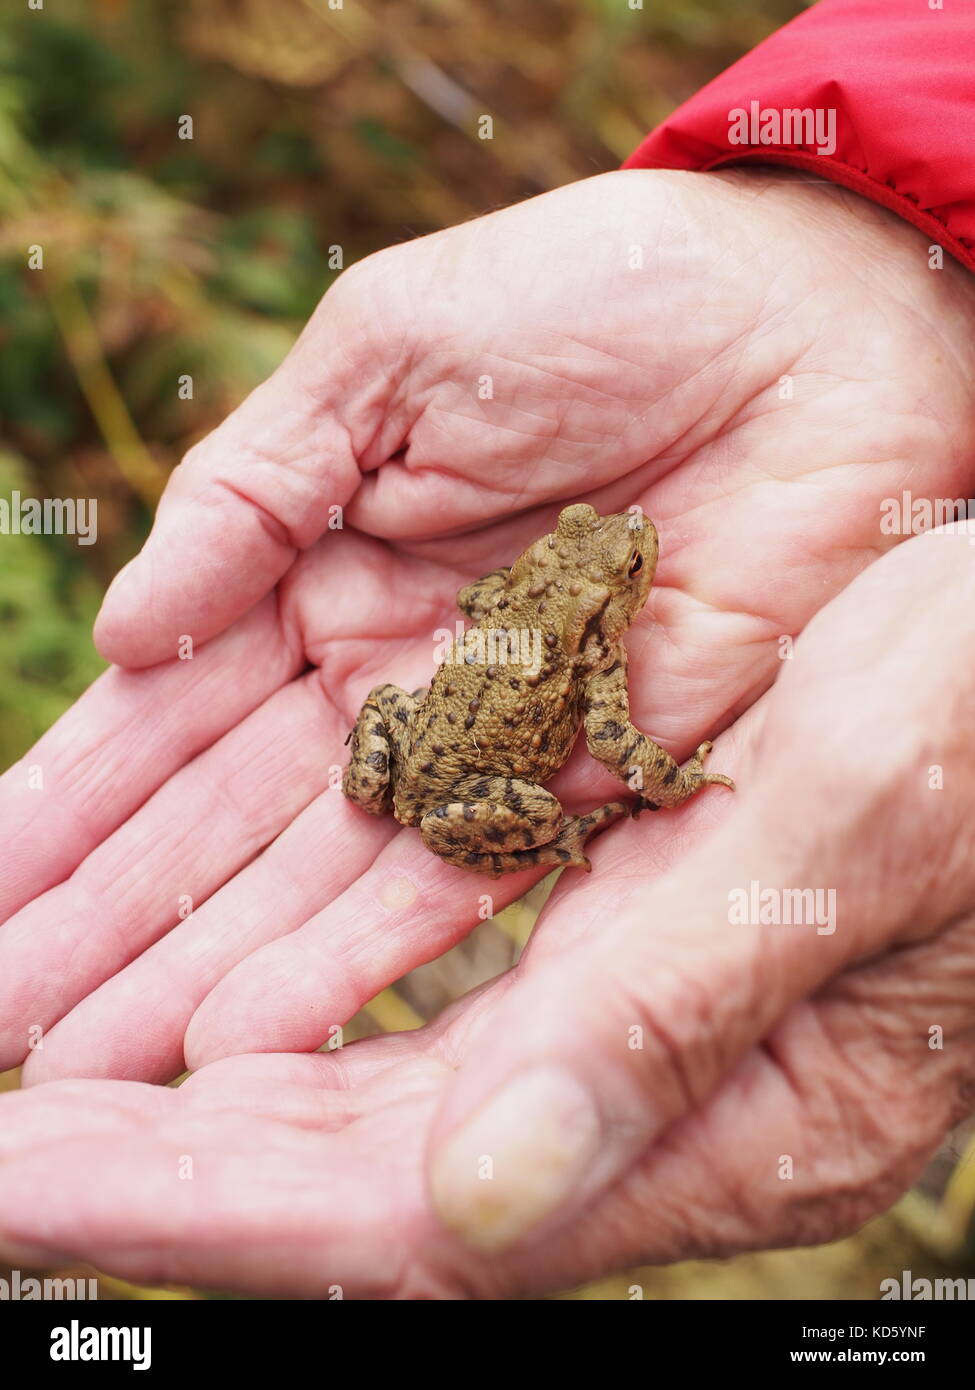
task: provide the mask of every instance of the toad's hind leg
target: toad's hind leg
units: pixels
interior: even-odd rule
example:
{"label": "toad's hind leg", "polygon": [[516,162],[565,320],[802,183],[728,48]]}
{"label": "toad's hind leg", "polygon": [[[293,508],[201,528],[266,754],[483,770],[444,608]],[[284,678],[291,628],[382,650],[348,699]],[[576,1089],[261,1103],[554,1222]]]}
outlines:
{"label": "toad's hind leg", "polygon": [[457,786],[458,800],[435,807],[424,816],[419,827],[426,846],[448,863],[495,878],[536,866],[557,867],[569,865],[590,868],[584,849],[587,838],[604,824],[630,812],[623,802],[612,803],[585,816],[565,819],[557,798],[533,783],[499,777],[466,779]]}
{"label": "toad's hind leg", "polygon": [[350,736],[352,744],[350,761],[343,776],[343,793],[370,814],[383,815],[391,809],[397,766],[401,765],[408,755],[413,714],[424,692],[409,694],[395,685],[387,684],[374,687],[363,705]]}

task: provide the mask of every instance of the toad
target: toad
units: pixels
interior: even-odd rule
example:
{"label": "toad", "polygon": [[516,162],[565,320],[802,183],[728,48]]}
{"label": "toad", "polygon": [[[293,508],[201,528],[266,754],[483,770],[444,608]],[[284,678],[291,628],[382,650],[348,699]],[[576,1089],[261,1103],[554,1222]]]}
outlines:
{"label": "toad", "polygon": [[[418,827],[425,845],[447,863],[494,877],[538,865],[591,867],[583,849],[590,834],[622,816],[677,806],[709,784],[735,787],[729,777],[703,770],[711,742],[704,742],[683,766],[630,722],[624,633],[647,600],[657,563],[658,539],[653,523],[638,512],[602,516],[585,503],[563,509],[553,532],[532,543],[510,568],[499,569],[460,590],[456,603],[472,624],[455,643],[427,690],[410,693],[388,683],[372,689],[351,732],[351,759],[343,779],[343,793],[371,815],[391,812],[403,825]],[[568,816],[544,784],[565,764],[583,727],[589,751],[636,794],[635,802],[613,801],[581,816]]]}

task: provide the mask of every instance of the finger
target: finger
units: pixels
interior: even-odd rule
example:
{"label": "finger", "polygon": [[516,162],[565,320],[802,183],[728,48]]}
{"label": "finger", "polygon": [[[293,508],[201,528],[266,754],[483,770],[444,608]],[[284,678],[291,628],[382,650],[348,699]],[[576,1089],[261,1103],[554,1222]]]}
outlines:
{"label": "finger", "polygon": [[[395,1065],[388,1051],[385,1065],[378,1065],[378,1043],[397,1041],[392,1034],[324,1053],[244,1055],[221,1060],[190,1075],[179,1087],[184,1101],[200,1113],[212,1116],[237,1113],[324,1133],[336,1133],[358,1121],[380,1115],[391,1106],[406,1104],[412,1099],[421,1100],[444,1075],[444,1063],[420,1049],[401,1047]],[[349,1064],[348,1057],[358,1051],[373,1052],[372,1060]]]}
{"label": "finger", "polygon": [[[333,1066],[332,1057],[234,1059],[201,1073],[178,1091],[160,1090],[159,1113],[136,1114],[130,1098],[151,1090],[126,1083],[74,1083],[68,1093],[99,1113],[92,1129],[71,1135],[68,1123],[47,1132],[29,1114],[57,1099],[61,1084],[0,1100],[4,1182],[0,1186],[0,1249],[8,1259],[38,1263],[83,1258],[131,1279],[178,1281],[268,1292],[376,1297],[508,1296],[550,1290],[620,1266],[835,1238],[883,1208],[910,1182],[971,1089],[971,933],[965,958],[931,943],[851,974],[840,991],[792,1011],[762,1048],[749,1054],[706,1106],[686,1119],[571,1228],[487,1261],[463,1251],[432,1223],[422,1190],[413,1178],[422,1133],[445,1068],[389,1072],[374,1089],[373,1105],[328,1095],[322,1135],[301,1092],[313,1090]],[[952,1044],[943,1051],[929,1049],[922,1031],[934,1011],[944,1017]],[[254,1111],[242,1118],[227,1101],[228,1091]],[[905,976],[930,988],[904,990]],[[333,1129],[343,1104],[351,1118]]]}
{"label": "finger", "polygon": [[[743,829],[740,808],[709,841],[710,856],[695,850],[658,884],[613,888],[611,917],[597,876],[557,901],[544,917],[544,941],[565,941],[564,950],[531,955],[448,1095],[431,1138],[429,1173],[434,1202],[444,1222],[475,1247],[496,1253],[514,1244],[536,1227],[568,1224],[676,1119],[702,1102],[723,1076],[797,996],[835,968],[837,950],[787,948],[752,925],[728,929],[728,888],[744,863],[760,882],[778,882],[778,866]],[[638,858],[637,825],[621,827],[606,855]],[[492,1165],[492,1182],[483,1183],[480,1165],[487,1155]]]}
{"label": "finger", "polygon": [[[175,772],[242,719],[301,668],[301,656],[279,627],[275,602],[269,599],[192,660],[172,661],[141,674],[107,670],[23,758],[0,777],[0,823],[4,828],[4,852],[0,860],[0,922],[66,876]],[[260,663],[251,658],[255,647],[263,653]]]}
{"label": "finger", "polygon": [[[743,1251],[823,1243],[844,1237],[890,1206],[915,1181],[949,1129],[970,1114],[975,1071],[975,1016],[971,1007],[975,980],[975,934],[970,920],[938,938],[847,972],[814,1001],[794,1006],[759,1047],[749,1052],[704,1105],[681,1120],[574,1224],[498,1257],[515,1293],[564,1284],[567,1269],[575,1282],[614,1269],[693,1258],[726,1257]],[[930,1030],[934,1019],[943,1019],[943,1047],[932,1048]]]}
{"label": "finger", "polygon": [[[165,1082],[183,1069],[182,1038],[195,1008],[229,970],[259,946],[299,928],[366,871],[395,830],[395,822],[367,817],[344,800],[333,773],[348,755],[337,749],[330,787],[257,858],[147,950],[80,1001],[43,1039],[43,1047],[32,1051],[25,1066],[25,1081],[31,1084],[67,1075],[110,1076]],[[342,538],[349,555],[339,574],[326,560],[324,543],[302,558],[281,605],[286,630],[300,632],[302,649],[322,664],[320,682],[326,694],[336,694],[363,680],[368,690],[376,677],[349,672],[377,660],[375,651],[361,639],[362,611],[370,612],[369,627],[392,618],[390,650],[382,670],[412,690],[427,674],[429,651],[407,635],[416,611],[397,613],[386,584],[373,584],[374,570],[389,572],[374,544],[346,531]],[[259,1046],[244,1021],[236,1052]],[[349,618],[347,598],[353,578],[360,620]],[[323,774],[329,765],[324,746],[320,755]],[[316,975],[326,969],[326,961],[315,960]],[[287,1012],[287,990],[276,1001]],[[361,924],[355,923],[353,935],[361,936]],[[393,599],[404,585],[393,584]]]}
{"label": "finger", "polygon": [[387,397],[396,393],[398,365],[384,346],[379,357],[362,295],[338,282],[324,300],[284,364],[211,434],[193,448],[168,482],[151,534],[139,555],[119,574],[106,595],[95,628],[96,646],[108,660],[138,668],[172,657],[184,633],[200,645],[224,629],[271,591],[299,553],[324,534],[336,512],[350,500],[360,479],[356,454],[378,433]]}
{"label": "finger", "polygon": [[[953,771],[939,795],[930,795],[931,748],[925,730],[941,710],[969,703],[975,662],[958,660],[958,626],[972,626],[970,557],[963,548],[939,549],[939,540],[909,542],[873,566],[805,633],[797,660],[776,686],[761,713],[762,728],[725,825],[655,887],[631,887],[600,934],[589,933],[566,960],[551,959],[512,990],[482,1047],[449,1096],[431,1146],[431,1183],[443,1217],[474,1242],[501,1247],[547,1219],[567,1220],[621,1173],[679,1117],[694,1109],[796,1000],[805,997],[854,960],[918,932],[933,931],[975,897],[972,871],[960,869],[929,893],[930,865],[949,853],[964,867],[970,861],[969,799],[975,778],[970,742],[952,723],[939,730],[939,754]],[[598,880],[582,888],[571,912],[593,922],[601,911]],[[506,1178],[486,1188],[478,1179],[477,1156],[490,1153]],[[570,911],[559,901],[545,931],[555,933]],[[772,903],[752,904],[751,887],[772,889]]]}
{"label": "finger", "polygon": [[494,884],[452,869],[418,846],[414,832],[404,829],[382,851],[371,866],[337,898],[299,929],[256,950],[220,980],[195,1011],[187,1029],[184,1048],[187,1064],[195,1069],[220,1058],[243,1052],[310,1050],[336,1036],[336,1031],[381,990],[416,967],[443,954],[465,936],[478,921],[490,917],[524,893],[532,874],[512,875]]}
{"label": "finger", "polygon": [[0,929],[0,1065],[14,1065],[25,1056],[30,1042],[53,1025],[65,1012],[159,937],[263,848],[327,783],[329,772],[323,750],[341,746],[339,717],[322,697],[315,674],[310,674],[277,691],[253,714],[171,778],[120,828],[89,855],[70,878],[27,905]]}
{"label": "finger", "polygon": [[[493,1253],[514,1245],[531,1230],[566,1226],[681,1117],[693,1111],[795,1002],[816,990],[866,947],[858,931],[833,932],[829,921],[780,929],[730,917],[730,893],[741,885],[807,883],[775,837],[773,819],[753,812],[745,797],[719,830],[654,886],[643,882],[613,892],[611,917],[597,876],[557,902],[544,921],[544,940],[551,948],[529,956],[522,977],[505,998],[448,1096],[433,1133],[429,1162],[431,1190],[442,1219],[473,1245]],[[621,828],[606,855],[634,863],[638,825]],[[490,1155],[495,1178],[485,1185],[479,1164]]]}
{"label": "finger", "polygon": [[[65,1076],[108,1077],[165,1083],[184,1070],[183,1038],[195,1010],[227,972],[267,942],[297,929],[332,898],[344,892],[369,866],[396,830],[393,821],[366,819],[344,799],[339,788],[331,788],[315,798],[259,856],[246,865],[192,913],[72,1008],[43,1038],[43,1047],[31,1052],[24,1067],[23,1084],[32,1085]],[[240,1052],[249,1051],[247,1019],[240,1020]],[[288,1011],[290,995],[286,990],[278,1002]]]}
{"label": "finger", "polygon": [[[523,895],[536,870],[491,881],[456,871],[418,847],[413,831],[402,830],[348,890],[294,930],[245,955],[233,968],[218,967],[212,989],[201,1000],[186,1030],[184,1053],[187,1064],[194,1069],[243,1052],[290,1051],[318,1048],[375,995],[414,968],[445,953],[466,936],[477,922],[493,916]],[[663,870],[679,850],[681,839],[658,822],[655,845],[644,848],[645,862]],[[600,871],[606,837],[589,850]],[[222,891],[235,895],[235,884]],[[133,1009],[139,992],[133,988]],[[218,894],[212,907],[221,907]]]}
{"label": "finger", "polygon": [[149,1122],[164,1110],[167,1104],[165,1092],[157,1087],[134,1085],[123,1090],[113,1082],[90,1082],[66,1081],[31,1093],[25,1090],[17,1090],[4,1094],[0,1106],[3,1122],[0,1126],[0,1162],[23,1151],[88,1135],[114,1135],[124,1128]]}
{"label": "finger", "polygon": [[[144,1089],[122,1081],[90,1093],[92,1106],[114,1114],[114,1127],[77,1135],[63,1134],[47,1143],[28,1142],[30,1105],[44,1102],[62,1083],[29,1091],[16,1123],[3,1124],[9,1137],[26,1137],[4,1155],[0,1202],[0,1256],[43,1264],[83,1258],[124,1277],[155,1282],[174,1281],[268,1293],[302,1293],[327,1297],[340,1281],[362,1296],[391,1296],[405,1278],[405,1261],[390,1257],[390,1248],[407,1250],[407,1214],[414,1215],[419,1139],[430,1105],[430,1084],[407,1083],[408,1098],[398,1100],[387,1085],[369,1114],[333,1129],[328,1107],[349,1107],[342,1093],[309,1091],[310,1103],[304,1106],[298,1094],[306,1079],[291,1071],[276,1078],[284,1096],[281,1111],[270,1118],[229,1105],[213,1113],[213,1093],[163,1089],[161,1111],[133,1123],[130,1094]],[[326,1117],[324,1126],[313,1123],[315,1094]],[[264,1087],[264,1108],[278,1106]]]}

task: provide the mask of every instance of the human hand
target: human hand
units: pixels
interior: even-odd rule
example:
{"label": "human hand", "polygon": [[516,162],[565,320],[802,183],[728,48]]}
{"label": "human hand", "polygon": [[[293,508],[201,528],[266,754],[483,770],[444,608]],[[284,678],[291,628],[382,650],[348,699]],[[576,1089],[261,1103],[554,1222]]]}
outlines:
{"label": "human hand", "polygon": [[[356,709],[377,677],[412,688],[430,675],[432,631],[453,621],[456,588],[510,558],[550,525],[558,504],[582,495],[606,512],[639,502],[658,523],[664,547],[656,591],[629,639],[633,718],[681,757],[748,706],[775,678],[780,634],[793,632],[894,538],[879,535],[878,502],[909,483],[916,495],[966,495],[973,438],[973,287],[957,266],[931,272],[919,233],[849,193],[776,174],[679,175],[629,171],[592,180],[371,258],[339,279],[283,367],[176,470],[146,549],[112,586],[97,626],[104,654],[143,671],[110,671],[3,781],[4,821],[15,827],[0,876],[3,1065],[25,1057],[30,1027],[44,1029],[44,1047],[28,1055],[26,1082],[79,1073],[165,1080],[182,1069],[184,1030],[191,1065],[235,1051],[312,1048],[385,984],[452,945],[474,923],[484,884],[429,857],[414,833],[366,819],[328,783]],[[588,807],[618,790],[581,750],[552,786],[569,810]],[[685,834],[728,811],[714,798],[674,816]],[[525,890],[528,874],[491,887],[496,909]],[[639,864],[660,833],[660,817],[639,824]],[[326,531],[329,504],[345,506],[346,530]],[[174,659],[181,633],[194,637],[193,661]],[[43,795],[27,787],[29,767],[46,773]],[[478,399],[481,377],[493,377],[493,400]],[[792,400],[779,399],[781,377],[791,378]]]}
{"label": "human hand", "polygon": [[[677,818],[655,818],[649,874],[637,822],[602,841],[599,871],[576,885],[562,878],[517,969],[454,1005],[430,1026],[307,1056],[238,1056],[206,1065],[176,1090],[116,1081],[61,1081],[0,1097],[0,1259],[44,1265],[83,1258],[128,1278],[317,1297],[503,1297],[567,1287],[612,1267],[835,1239],[885,1207],[910,1183],[947,1128],[971,1108],[975,1081],[975,752],[968,730],[975,691],[975,574],[969,537],[936,534],[911,540],[863,573],[809,625],[775,687],[721,740],[719,753],[741,784],[719,829],[689,850]],[[764,888],[833,889],[836,929],[732,921],[729,895],[755,879]],[[523,1089],[507,1111],[484,1109],[467,1141],[457,1125],[512,1077]]]}

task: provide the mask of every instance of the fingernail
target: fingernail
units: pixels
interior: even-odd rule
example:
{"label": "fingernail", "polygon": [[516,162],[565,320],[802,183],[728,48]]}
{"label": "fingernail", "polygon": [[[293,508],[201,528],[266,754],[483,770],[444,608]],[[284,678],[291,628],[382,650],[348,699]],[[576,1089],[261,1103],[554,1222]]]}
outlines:
{"label": "fingernail", "polygon": [[431,1190],[435,1208],[445,1224],[473,1246],[486,1251],[498,1251],[518,1239],[564,1203],[581,1185],[601,1145],[601,1125],[591,1098],[571,1074],[558,1067],[546,1065],[535,1068],[501,1088],[443,1142],[431,1165]]}

